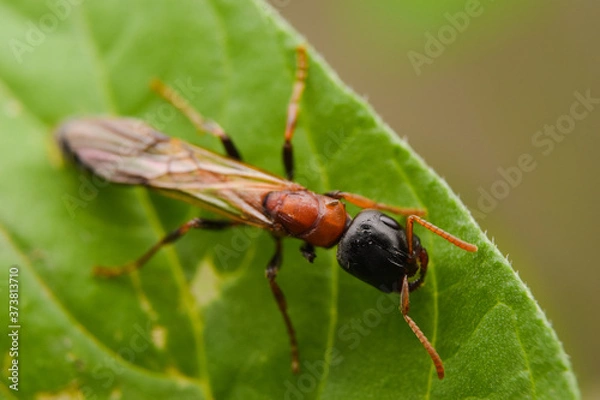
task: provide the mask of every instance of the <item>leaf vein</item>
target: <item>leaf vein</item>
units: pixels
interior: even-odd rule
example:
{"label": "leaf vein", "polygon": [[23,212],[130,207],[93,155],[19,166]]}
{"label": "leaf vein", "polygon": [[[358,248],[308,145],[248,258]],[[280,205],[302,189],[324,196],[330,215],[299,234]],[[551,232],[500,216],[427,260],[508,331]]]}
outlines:
{"label": "leaf vein", "polygon": [[[90,331],[85,328],[73,314],[71,314],[61,301],[56,297],[52,291],[46,284],[33,266],[30,259],[14,238],[15,235],[11,234],[8,228],[4,223],[0,222],[0,235],[4,237],[6,241],[14,251],[21,258],[20,266],[25,267],[34,280],[35,284],[39,286],[41,294],[49,300],[47,303],[53,304],[64,316],[69,322],[70,326],[88,340],[92,346],[105,353],[117,362],[127,367],[131,370],[153,377],[158,376],[157,372],[144,368],[125,360],[102,342]],[[175,382],[180,382],[203,389],[204,385],[202,381],[191,379],[183,375],[172,376],[160,374],[161,378]]]}
{"label": "leaf vein", "polygon": [[[185,279],[180,261],[176,251],[172,247],[165,250],[170,268],[181,295],[180,301],[184,306],[191,325],[194,332],[195,344],[199,364],[205,357],[203,334],[204,328],[201,315],[201,310],[195,307],[191,295],[191,289]],[[97,75],[100,82],[99,89],[104,96],[104,100],[112,112],[117,112],[118,108],[109,85],[105,64],[102,60],[96,42],[89,28],[89,23],[83,10],[78,12],[79,27],[82,33],[87,39],[89,46],[92,50],[92,56],[95,61],[97,69]],[[158,211],[152,203],[147,192],[142,192],[138,190],[141,204],[147,215],[147,219],[157,238],[162,238],[165,234],[165,230],[162,226],[158,218]],[[197,379],[207,398],[212,398],[212,391],[210,387],[210,381],[203,376],[206,372],[206,368],[198,368],[199,374]],[[141,285],[133,285],[138,291],[142,291]],[[141,297],[148,297],[145,294]]]}

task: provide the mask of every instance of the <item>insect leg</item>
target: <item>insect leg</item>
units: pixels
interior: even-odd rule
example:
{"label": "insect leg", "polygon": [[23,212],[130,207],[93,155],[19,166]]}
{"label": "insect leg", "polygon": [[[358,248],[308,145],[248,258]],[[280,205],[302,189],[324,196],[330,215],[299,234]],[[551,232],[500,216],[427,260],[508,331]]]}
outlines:
{"label": "insect leg", "polygon": [[294,373],[299,373],[300,369],[298,347],[296,336],[292,323],[287,311],[287,304],[283,293],[280,287],[275,280],[282,262],[282,250],[281,239],[276,237],[275,240],[276,247],[275,252],[268,265],[265,273],[270,285],[271,290],[274,296],[285,323],[287,329],[291,347],[292,369]]}
{"label": "insect leg", "polygon": [[115,277],[129,273],[141,268],[154,254],[164,246],[175,241],[187,233],[191,229],[204,229],[219,230],[239,224],[237,222],[225,220],[211,220],[195,218],[169,233],[153,246],[145,253],[141,257],[134,261],[119,267],[110,267],[98,266],[94,267],[93,273],[98,276],[111,277]]}
{"label": "insect leg", "polygon": [[408,248],[409,254],[412,254],[412,241],[413,223],[416,222],[431,231],[445,239],[451,243],[464,250],[471,252],[477,252],[477,246],[464,241],[446,232],[440,228],[423,219],[416,215],[409,215],[407,219],[407,224],[406,228],[408,244]]}
{"label": "insect leg", "polygon": [[333,191],[325,193],[325,195],[336,199],[343,199],[359,207],[364,209],[368,208],[386,211],[399,215],[425,215],[426,211],[422,209],[414,208],[402,208],[376,202],[368,198],[352,193],[340,191]]}
{"label": "insect leg", "polygon": [[237,160],[241,160],[241,156],[233,142],[220,125],[214,121],[206,119],[199,113],[174,89],[158,79],[154,79],[151,83],[151,88],[168,102],[184,114],[196,129],[200,132],[206,132],[218,138],[224,147],[225,151],[229,157]]}
{"label": "insect leg", "polygon": [[304,90],[308,67],[308,59],[305,46],[301,45],[297,47],[297,64],[295,80],[291,97],[288,107],[285,134],[285,140],[283,148],[283,161],[286,174],[288,180],[293,180],[294,174],[294,158],[293,153],[292,140],[299,113],[300,105],[300,100]]}
{"label": "insect leg", "polygon": [[313,262],[316,257],[315,248],[315,246],[308,242],[304,242],[304,243],[300,248],[300,250],[304,258],[308,260],[311,264]]}
{"label": "insect leg", "polygon": [[434,364],[439,379],[444,379],[444,369],[442,361],[437,352],[417,325],[408,314],[409,310],[409,285],[407,277],[405,275],[402,282],[402,288],[400,296],[400,310],[405,320],[418,339],[429,354]]}

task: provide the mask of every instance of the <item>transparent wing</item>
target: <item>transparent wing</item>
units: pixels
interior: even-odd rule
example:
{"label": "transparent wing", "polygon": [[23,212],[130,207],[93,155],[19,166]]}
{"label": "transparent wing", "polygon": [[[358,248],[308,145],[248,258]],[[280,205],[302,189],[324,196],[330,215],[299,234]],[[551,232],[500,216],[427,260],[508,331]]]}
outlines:
{"label": "transparent wing", "polygon": [[64,150],[73,156],[82,165],[108,181],[125,184],[149,186],[165,194],[214,211],[234,220],[253,225],[270,228],[273,222],[263,213],[263,199],[270,191],[291,190],[305,190],[301,186],[240,162],[160,133],[142,121],[129,118],[88,118],[68,121],[58,129],[57,138]]}

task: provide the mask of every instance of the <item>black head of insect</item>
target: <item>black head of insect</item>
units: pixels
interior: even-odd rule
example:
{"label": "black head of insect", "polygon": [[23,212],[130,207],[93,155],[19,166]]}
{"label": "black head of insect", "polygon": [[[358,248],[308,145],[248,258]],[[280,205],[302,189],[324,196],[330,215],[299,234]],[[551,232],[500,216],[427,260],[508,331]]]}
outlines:
{"label": "black head of insect", "polygon": [[364,210],[355,217],[340,240],[337,252],[337,259],[341,267],[354,276],[384,292],[400,292],[402,279],[406,275],[409,279],[419,273],[417,281],[421,282],[427,267],[428,259],[426,250],[422,247],[419,239],[416,235],[412,234],[412,254],[409,254],[406,230],[392,218],[376,210]]}

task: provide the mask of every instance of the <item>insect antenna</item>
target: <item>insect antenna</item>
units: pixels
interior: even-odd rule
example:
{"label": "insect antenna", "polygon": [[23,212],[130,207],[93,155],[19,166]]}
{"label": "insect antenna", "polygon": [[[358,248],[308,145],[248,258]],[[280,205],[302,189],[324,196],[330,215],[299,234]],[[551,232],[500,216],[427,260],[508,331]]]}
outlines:
{"label": "insect antenna", "polygon": [[452,235],[438,227],[416,215],[410,215],[407,219],[407,225],[406,229],[408,242],[408,248],[409,254],[412,254],[412,242],[413,223],[416,222],[429,230],[434,233],[440,236],[449,242],[462,249],[466,251],[472,252],[476,252],[478,249],[476,245],[466,242]]}
{"label": "insect antenna", "polygon": [[425,335],[410,316],[408,315],[409,309],[409,285],[407,277],[405,275],[402,282],[402,287],[400,305],[400,310],[405,320],[413,332],[426,350],[430,356],[436,369],[437,375],[440,380],[444,378],[445,373],[443,363],[440,357]]}

